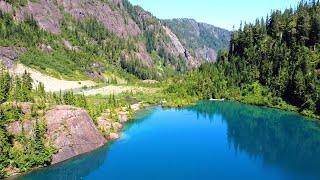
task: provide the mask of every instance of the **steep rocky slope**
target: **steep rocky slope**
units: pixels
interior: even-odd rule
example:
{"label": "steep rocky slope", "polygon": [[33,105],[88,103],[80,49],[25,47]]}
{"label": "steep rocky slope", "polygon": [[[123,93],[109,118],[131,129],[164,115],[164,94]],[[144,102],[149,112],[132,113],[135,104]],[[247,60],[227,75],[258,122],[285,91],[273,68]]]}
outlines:
{"label": "steep rocky slope", "polygon": [[217,52],[222,49],[228,48],[231,35],[231,33],[227,30],[220,28],[204,23],[199,23],[192,19],[174,19],[170,20],[163,20],[164,24],[168,26],[182,41],[185,46],[191,51],[191,55],[198,59],[203,59],[210,62],[216,60]]}
{"label": "steep rocky slope", "polygon": [[[57,67],[54,63],[58,57],[67,56],[62,58],[69,62],[60,62],[67,64],[75,64],[69,73],[83,74],[101,74],[94,69],[93,64],[98,62],[102,66],[115,65],[137,76],[142,79],[162,79],[172,75],[178,71],[182,72],[200,65],[201,63],[206,62],[204,56],[210,59],[214,59],[217,49],[209,45],[205,46],[199,45],[195,47],[191,46],[185,40],[175,29],[163,23],[151,14],[140,7],[131,5],[127,0],[40,0],[34,1],[26,0],[19,3],[10,4],[8,0],[0,0],[0,14],[7,13],[11,14],[14,20],[22,24],[18,29],[5,29],[2,37],[9,38],[3,45],[13,47],[23,47],[27,50],[26,57],[23,58],[22,63],[40,68],[46,70],[47,66],[56,73],[64,73],[69,76],[64,67]],[[52,33],[52,36],[47,34],[33,38],[36,35],[28,32],[36,25],[48,32]],[[18,32],[17,42],[13,42],[8,34]],[[217,32],[216,28],[208,27],[205,25],[201,25],[203,31],[212,31]],[[14,63],[3,57],[1,61],[12,66]],[[216,39],[208,38],[219,43],[220,38],[226,38],[223,36],[217,36]],[[1,15],[6,24],[8,17]],[[41,58],[49,62],[39,62]],[[19,38],[27,42],[19,42]],[[70,55],[70,51],[74,51],[75,54]],[[29,23],[30,28],[24,25]],[[203,34],[212,32],[200,32]],[[40,33],[33,30],[38,35]],[[35,54],[38,59],[34,59]],[[80,55],[83,59],[79,60]],[[26,40],[31,37],[30,41]]]}
{"label": "steep rocky slope", "polygon": [[0,2],[0,10],[4,12],[14,13],[16,20],[20,21],[24,21],[26,18],[31,16],[38,22],[39,26],[48,31],[57,34],[61,33],[60,21],[62,18],[63,13],[69,14],[73,17],[78,20],[82,20],[88,17],[92,16],[96,18],[103,23],[104,26],[112,32],[120,36],[134,36],[138,35],[141,31],[137,25],[132,19],[127,16],[122,12],[123,6],[121,5],[121,1],[114,0],[106,3],[104,3],[98,0],[59,0],[55,1],[49,0],[40,0],[35,2],[29,1],[27,5],[15,8],[10,4],[3,1]]}

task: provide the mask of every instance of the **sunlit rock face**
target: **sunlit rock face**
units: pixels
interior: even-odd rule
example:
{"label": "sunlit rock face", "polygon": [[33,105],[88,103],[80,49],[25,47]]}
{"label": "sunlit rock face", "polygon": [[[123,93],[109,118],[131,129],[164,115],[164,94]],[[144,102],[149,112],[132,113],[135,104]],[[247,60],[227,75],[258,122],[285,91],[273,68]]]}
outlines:
{"label": "sunlit rock face", "polygon": [[96,149],[102,146],[107,143],[107,140],[100,134],[92,120],[89,115],[85,110],[79,108],[75,108],[71,106],[59,106],[47,112],[46,116],[47,124],[47,131],[48,139],[54,144],[58,151],[52,158],[52,165],[66,160],[73,157]]}

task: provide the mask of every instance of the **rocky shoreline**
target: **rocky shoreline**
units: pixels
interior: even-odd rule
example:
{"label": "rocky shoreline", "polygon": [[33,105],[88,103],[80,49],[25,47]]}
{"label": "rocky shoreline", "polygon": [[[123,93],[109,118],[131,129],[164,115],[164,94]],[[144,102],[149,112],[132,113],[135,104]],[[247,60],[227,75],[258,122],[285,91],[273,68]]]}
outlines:
{"label": "rocky shoreline", "polygon": [[[52,157],[50,164],[51,165],[57,164],[83,154],[93,151],[102,147],[111,141],[115,141],[121,137],[121,131],[125,123],[133,119],[133,114],[145,107],[150,105],[146,103],[140,102],[127,107],[118,108],[113,110],[107,109],[106,113],[103,113],[97,120],[93,120],[89,115],[89,114],[86,110],[67,105],[58,106],[46,112],[43,120],[46,120],[47,125],[46,136],[48,145],[51,144],[57,148],[57,152]],[[7,130],[13,134],[18,135],[23,131],[33,135],[34,131],[34,122],[29,120],[22,121],[18,121],[11,123],[7,126]],[[18,173],[13,170],[9,172],[9,179],[29,173],[40,168],[34,168],[34,169],[24,173]]]}
{"label": "rocky shoreline", "polygon": [[107,140],[112,141],[119,139],[121,136],[121,131],[125,123],[133,119],[133,114],[141,109],[149,106],[149,104],[143,102],[139,102],[139,103],[134,104],[129,107],[124,107],[118,108],[111,112],[109,108],[106,113],[101,114],[101,115],[97,120],[97,127]]}

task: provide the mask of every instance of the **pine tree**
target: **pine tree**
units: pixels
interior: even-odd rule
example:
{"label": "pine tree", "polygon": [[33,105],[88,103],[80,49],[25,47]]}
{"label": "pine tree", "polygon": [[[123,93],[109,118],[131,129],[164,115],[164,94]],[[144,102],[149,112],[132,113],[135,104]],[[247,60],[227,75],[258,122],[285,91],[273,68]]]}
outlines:
{"label": "pine tree", "polygon": [[7,100],[9,96],[9,92],[11,87],[11,77],[7,71],[6,73],[4,69],[0,67],[0,104],[1,104]]}
{"label": "pine tree", "polygon": [[308,45],[305,43],[307,43],[309,39],[309,35],[311,28],[311,20],[310,16],[308,12],[305,8],[306,7],[299,7],[297,14],[297,25],[296,30],[297,28],[297,36],[298,42],[302,45]]}

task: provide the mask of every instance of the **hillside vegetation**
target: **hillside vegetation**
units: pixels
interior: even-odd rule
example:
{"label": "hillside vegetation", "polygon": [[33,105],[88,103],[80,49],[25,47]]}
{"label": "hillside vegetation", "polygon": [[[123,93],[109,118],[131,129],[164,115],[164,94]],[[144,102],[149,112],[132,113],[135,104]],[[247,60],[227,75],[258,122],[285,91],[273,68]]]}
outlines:
{"label": "hillside vegetation", "polygon": [[[203,61],[194,57],[187,52],[191,48],[185,48],[178,38],[155,17],[150,13],[144,10],[140,7],[131,5],[127,0],[111,1],[105,1],[95,0],[88,4],[87,0],[78,0],[53,2],[44,0],[14,1],[6,0],[0,8],[0,42],[2,47],[20,47],[28,50],[18,60],[23,64],[41,71],[51,76],[63,79],[72,80],[82,80],[90,78],[96,72],[102,75],[107,70],[113,69],[120,73],[124,72],[132,74],[141,79],[150,79],[163,80],[175,74],[185,72],[200,65]],[[228,37],[222,36],[211,40],[218,41],[227,41]],[[48,14],[43,14],[42,8],[46,10]],[[86,4],[88,8],[83,8]]]}
{"label": "hillside vegetation", "polygon": [[170,86],[167,91],[184,97],[191,96],[195,96],[201,99],[212,98],[228,98],[254,104],[291,110],[296,110],[306,115],[317,117],[320,115],[320,60],[319,56],[320,30],[320,3],[314,1],[307,3],[301,2],[296,10],[292,9],[287,9],[283,12],[275,11],[266,19],[257,20],[254,24],[243,24],[240,29],[232,33],[229,51],[221,51],[218,56],[218,62],[215,64],[209,64],[203,65],[193,73],[189,73],[181,78],[176,79],[177,82]]}
{"label": "hillside vegetation", "polygon": [[188,49],[193,56],[199,59],[202,59],[211,62],[216,60],[218,51],[228,48],[231,36],[231,32],[227,30],[220,28],[204,23],[199,23],[192,19],[173,19],[171,20],[163,20],[165,25],[169,27],[181,39],[184,44]]}
{"label": "hillside vegetation", "polygon": [[[109,117],[108,122],[113,123],[120,123],[119,117],[126,115],[126,118],[131,118],[134,111],[131,107],[132,104],[137,102],[154,103],[158,103],[164,98],[161,94],[155,93],[159,90],[155,84],[153,89],[147,87],[141,88],[133,87],[125,92],[109,92],[105,94],[87,97],[83,94],[77,94],[72,91],[58,92],[53,93],[46,92],[42,83],[33,89],[32,86],[33,81],[29,73],[25,72],[21,75],[11,75],[1,67],[0,72],[0,166],[0,179],[14,174],[28,171],[33,169],[50,165],[52,161],[52,156],[58,152],[55,142],[55,137],[48,136],[48,131],[46,115],[51,110],[60,105],[71,105],[69,109],[77,109],[81,108],[90,115],[90,119],[105,137],[120,130],[111,128],[107,131],[103,129],[99,123],[102,115]],[[69,130],[65,130],[66,124],[63,123],[58,126],[57,131],[64,131],[68,136],[75,135]],[[91,142],[89,140],[83,142]],[[140,106],[135,108],[141,108]]]}
{"label": "hillside vegetation", "polygon": [[[46,112],[60,105],[68,105],[81,108],[90,115],[89,119],[95,124],[104,136],[109,136],[113,133],[118,132],[121,128],[114,129],[113,123],[124,123],[131,117],[134,110],[146,104],[160,104],[165,107],[181,107],[201,99],[229,99],[247,103],[299,112],[305,115],[320,119],[320,3],[315,1],[309,2],[301,2],[296,9],[287,9],[283,12],[274,11],[265,19],[257,19],[255,23],[243,23],[237,31],[230,32],[210,25],[187,19],[159,20],[150,13],[145,11],[141,7],[132,5],[126,0],[63,0],[57,1],[37,0],[1,1],[5,6],[0,6],[0,162],[0,179],[10,175],[49,165],[57,150],[47,136]],[[28,72],[13,74],[6,68],[20,67],[19,62],[33,69]],[[60,84],[50,90],[46,88],[40,79],[44,79],[53,84]],[[22,132],[14,133],[9,129],[16,122]],[[61,91],[62,83],[71,83]],[[134,109],[130,106],[137,103]],[[118,119],[125,117],[123,122]],[[49,15],[42,15],[43,11]],[[30,129],[35,130],[31,134]]]}

